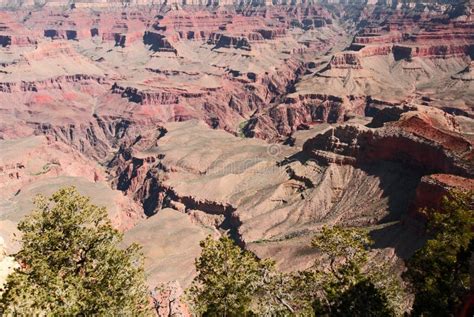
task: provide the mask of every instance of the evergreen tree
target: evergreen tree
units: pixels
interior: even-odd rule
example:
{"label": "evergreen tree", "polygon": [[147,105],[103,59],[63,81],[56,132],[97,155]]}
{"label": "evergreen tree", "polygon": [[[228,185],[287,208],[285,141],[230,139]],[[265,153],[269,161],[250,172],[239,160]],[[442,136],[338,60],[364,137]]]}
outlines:
{"label": "evergreen tree", "polygon": [[[188,291],[188,295],[196,314],[206,316],[287,316],[294,315],[309,316],[313,315],[346,316],[384,316],[401,315],[405,309],[400,303],[404,298],[399,282],[395,275],[388,273],[386,266],[373,266],[367,270],[369,249],[372,242],[365,231],[359,229],[329,228],[325,227],[313,240],[313,246],[320,250],[323,258],[321,262],[316,264],[316,268],[288,274],[279,273],[275,270],[273,261],[260,260],[252,253],[236,246],[230,238],[224,236],[217,240],[208,237],[201,242],[202,252],[196,263],[197,275]],[[327,268],[322,263],[328,263]]]}
{"label": "evergreen tree", "polygon": [[432,238],[427,241],[426,245],[417,251],[407,264],[408,269],[404,276],[410,283],[415,296],[413,308],[413,316],[447,316],[454,315],[456,309],[461,303],[462,299],[470,290],[469,262],[474,250],[474,222],[473,193],[451,192],[448,196],[444,197],[441,204],[440,210],[424,210],[428,218],[428,231]]}
{"label": "evergreen tree", "polygon": [[206,316],[248,316],[256,314],[274,315],[289,308],[286,304],[283,294],[278,291],[281,284],[281,276],[274,271],[274,262],[267,260],[260,260],[251,252],[240,248],[228,237],[224,235],[216,241],[210,236],[201,242],[202,251],[200,256],[196,261],[197,275],[187,293],[196,313]]}
{"label": "evergreen tree", "polygon": [[330,316],[338,316],[342,317],[351,316],[356,316],[373,317],[378,316],[382,317],[394,315],[394,311],[390,306],[389,301],[386,294],[375,286],[369,279],[363,279],[338,296],[337,300]]}
{"label": "evergreen tree", "polygon": [[49,198],[38,196],[35,201],[36,210],[19,223],[18,227],[22,234],[22,248],[15,257],[21,267],[9,276],[1,301],[2,310],[7,313],[26,315],[46,314],[51,315],[145,315],[149,314],[148,293],[144,280],[143,259],[137,244],[121,250],[118,246],[122,239],[122,235],[112,227],[105,208],[98,207],[90,203],[89,199],[79,194],[73,187],[58,190]]}
{"label": "evergreen tree", "polygon": [[313,294],[313,308],[316,315],[345,316],[390,316],[402,313],[402,289],[395,275],[389,273],[388,266],[368,265],[370,247],[372,243],[367,231],[355,228],[330,227],[324,227],[320,233],[316,235],[312,241],[312,246],[321,251],[321,261],[312,275],[306,272],[305,276],[309,277],[308,284],[315,283],[320,289]]}

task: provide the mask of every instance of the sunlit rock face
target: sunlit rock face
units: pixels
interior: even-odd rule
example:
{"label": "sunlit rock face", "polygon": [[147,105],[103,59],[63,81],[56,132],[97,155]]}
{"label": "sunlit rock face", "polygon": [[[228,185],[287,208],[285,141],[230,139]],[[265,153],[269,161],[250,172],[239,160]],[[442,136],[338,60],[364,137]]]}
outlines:
{"label": "sunlit rock face", "polygon": [[[282,270],[302,269],[313,263],[314,255],[308,245],[312,234],[324,225],[338,224],[371,228],[382,255],[395,258],[409,256],[422,240],[408,225],[419,207],[434,207],[448,188],[472,188],[473,154],[473,24],[469,9],[462,4],[395,5],[389,1],[347,4],[339,1],[176,1],[74,1],[0,1],[0,231],[9,254],[19,248],[14,238],[18,221],[30,212],[35,194],[50,194],[60,187],[73,185],[96,204],[106,206],[114,226],[125,232],[126,243],[138,242],[144,246],[150,288],[176,280],[185,289],[195,275],[193,261],[200,251],[198,243],[209,233],[217,237],[226,231],[239,244],[264,257],[273,257]],[[179,287],[172,283],[168,293],[159,296],[174,296]]]}
{"label": "sunlit rock face", "polygon": [[0,296],[3,292],[3,289],[6,283],[8,275],[14,271],[15,269],[19,267],[19,265],[12,256],[8,256],[6,252],[4,239],[0,237]]}

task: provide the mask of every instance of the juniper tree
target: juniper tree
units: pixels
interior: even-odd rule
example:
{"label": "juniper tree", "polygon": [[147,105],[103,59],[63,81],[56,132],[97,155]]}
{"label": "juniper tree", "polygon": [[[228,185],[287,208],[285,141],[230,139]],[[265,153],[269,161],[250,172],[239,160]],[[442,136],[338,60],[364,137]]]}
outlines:
{"label": "juniper tree", "polygon": [[312,239],[312,246],[321,252],[321,257],[313,272],[309,271],[300,274],[305,282],[317,289],[307,300],[313,299],[312,305],[316,315],[327,314],[334,316],[389,316],[403,313],[403,307],[403,294],[401,286],[395,275],[390,273],[387,265],[375,265],[369,264],[369,251],[373,243],[366,230],[355,228],[325,227]]}
{"label": "juniper tree", "polygon": [[144,279],[143,258],[137,245],[132,245],[124,249],[118,247],[123,235],[112,227],[105,208],[91,204],[89,198],[80,195],[73,187],[60,189],[49,198],[40,195],[36,198],[34,212],[19,223],[18,228],[22,234],[21,241],[22,247],[15,257],[21,267],[9,276],[1,301],[3,311],[14,314],[27,315],[45,314],[58,315],[145,315],[149,312],[147,289]]}
{"label": "juniper tree", "polygon": [[426,245],[417,251],[407,264],[408,269],[404,276],[410,282],[415,298],[413,309],[413,315],[446,316],[454,315],[463,298],[470,290],[469,262],[473,255],[474,247],[474,204],[473,193],[452,192],[443,199],[439,210],[423,210],[428,218],[428,232],[431,236]]}
{"label": "juniper tree", "polygon": [[196,313],[205,316],[242,316],[256,314],[274,315],[292,310],[285,300],[286,295],[281,292],[282,275],[276,272],[272,261],[259,259],[251,252],[243,249],[238,246],[226,235],[215,241],[210,235],[200,243],[202,250],[200,257],[195,261],[197,275],[187,293],[190,301]]}

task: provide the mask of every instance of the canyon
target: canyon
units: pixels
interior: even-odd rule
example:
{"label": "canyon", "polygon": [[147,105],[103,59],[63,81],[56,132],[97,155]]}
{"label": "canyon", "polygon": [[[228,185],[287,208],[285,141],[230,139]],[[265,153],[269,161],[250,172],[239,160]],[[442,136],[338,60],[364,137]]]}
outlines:
{"label": "canyon", "polygon": [[[315,253],[310,247],[311,236],[325,225],[358,226],[370,230],[379,254],[396,266],[424,243],[422,207],[436,208],[449,189],[474,190],[474,23],[471,3],[458,1],[417,3],[389,1],[368,2],[310,1],[148,1],[1,1],[0,11],[0,232],[7,255],[18,249],[16,223],[30,212],[35,194],[50,194],[60,187],[72,185],[98,205],[106,206],[114,226],[124,232],[126,245],[137,241],[143,247],[147,277],[151,290],[165,282],[170,292],[156,291],[159,297],[176,298],[194,277],[194,259],[200,254],[199,241],[210,234],[217,237],[226,232],[241,246],[261,257],[271,257],[282,271],[304,269],[313,264]],[[178,301],[162,314],[185,310]]]}

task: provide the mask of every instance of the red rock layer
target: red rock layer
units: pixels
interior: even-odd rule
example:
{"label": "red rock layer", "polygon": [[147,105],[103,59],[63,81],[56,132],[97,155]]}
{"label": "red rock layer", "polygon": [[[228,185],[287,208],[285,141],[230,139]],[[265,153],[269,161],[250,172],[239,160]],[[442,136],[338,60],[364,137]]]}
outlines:
{"label": "red rock layer", "polygon": [[[392,12],[384,12],[378,13],[385,17],[385,27],[374,26],[381,23],[376,19],[381,17],[377,15],[373,15],[372,20],[369,19],[368,26],[361,30],[354,38],[352,44],[349,49],[357,51],[366,51],[361,56],[382,55],[387,55],[393,52],[394,59],[410,59],[415,57],[444,58],[464,56],[469,56],[472,52],[474,44],[474,23],[468,19],[464,20],[451,20],[446,14],[432,11],[427,13],[415,14],[411,11],[394,11]],[[383,50],[378,48],[383,46]]]}
{"label": "red rock layer", "polygon": [[473,165],[474,151],[471,142],[458,133],[441,128],[425,113],[425,117],[416,115],[402,119],[378,129],[364,129],[349,125],[332,129],[324,134],[308,140],[304,145],[303,150],[309,155],[313,155],[317,158],[321,151],[333,152],[338,155],[346,156],[353,159],[348,161],[358,164],[364,164],[380,160],[395,161],[400,161],[413,167],[421,169],[428,173],[442,173],[460,175],[466,177],[473,177]]}
{"label": "red rock layer", "polygon": [[474,178],[466,178],[454,175],[444,174],[433,174],[422,177],[422,178],[416,190],[416,195],[412,207],[412,211],[417,211],[423,208],[435,209],[439,208],[443,196],[449,193],[449,190],[469,191],[474,192]]}
{"label": "red rock layer", "polygon": [[440,110],[424,109],[414,109],[401,115],[399,119],[391,123],[386,123],[383,127],[371,129],[348,125],[332,129],[305,142],[303,152],[322,163],[327,164],[346,164],[361,166],[383,161],[396,161],[425,175],[419,183],[411,209],[416,212],[420,208],[438,208],[442,197],[452,188],[469,192],[474,190],[474,156],[473,143],[455,131],[455,126],[450,115],[442,114]]}

